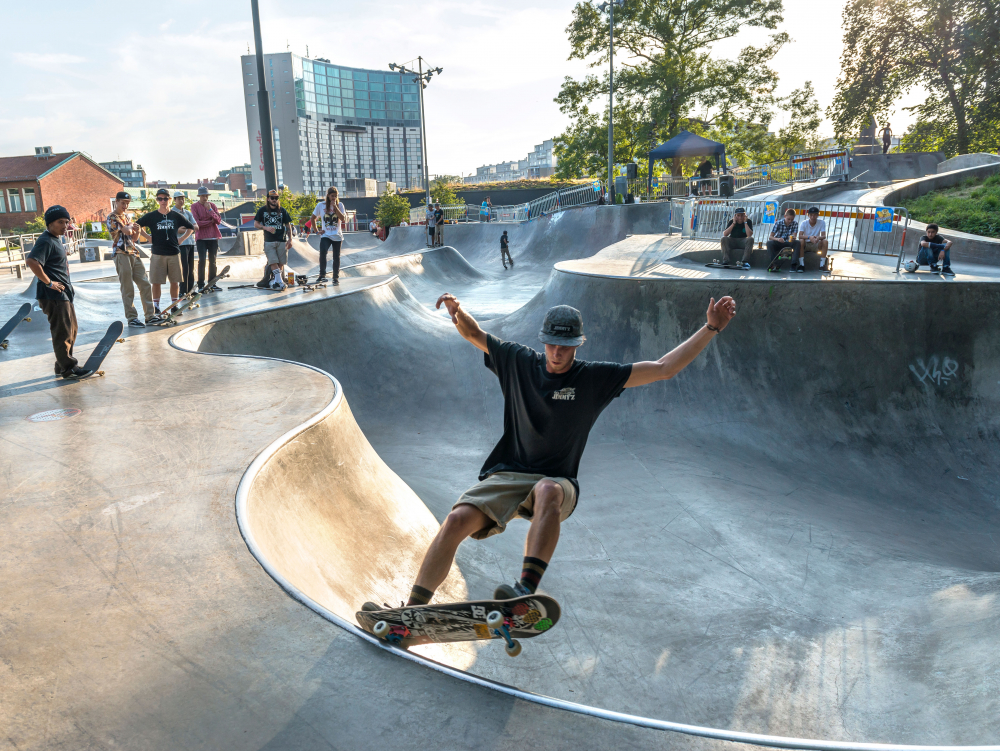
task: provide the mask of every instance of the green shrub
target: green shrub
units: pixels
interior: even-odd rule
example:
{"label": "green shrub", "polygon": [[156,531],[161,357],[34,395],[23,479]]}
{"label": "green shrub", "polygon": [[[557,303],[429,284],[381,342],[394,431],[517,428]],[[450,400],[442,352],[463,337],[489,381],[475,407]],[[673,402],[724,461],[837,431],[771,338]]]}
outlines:
{"label": "green shrub", "polygon": [[937,222],[945,235],[950,230],[991,237],[1000,238],[1000,173],[984,178],[970,178],[958,186],[937,191],[916,198],[904,199],[902,204],[908,211],[911,218],[924,223]]}

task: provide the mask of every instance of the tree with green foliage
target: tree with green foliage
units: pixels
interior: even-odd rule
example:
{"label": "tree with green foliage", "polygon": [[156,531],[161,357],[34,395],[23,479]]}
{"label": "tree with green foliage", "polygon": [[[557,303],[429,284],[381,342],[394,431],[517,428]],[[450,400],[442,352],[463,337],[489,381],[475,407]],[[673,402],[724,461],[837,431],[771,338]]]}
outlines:
{"label": "tree with green foliage", "polygon": [[410,212],[410,203],[404,196],[386,191],[379,199],[375,206],[375,218],[381,227],[388,227],[397,226],[402,222],[409,220]]}
{"label": "tree with green foliage", "polygon": [[902,141],[903,150],[941,150],[950,155],[978,150],[995,151],[1000,145],[1000,107],[996,85],[1000,84],[1000,17],[996,0],[850,0],[843,12],[844,44],[838,90],[829,111],[838,139],[848,139],[868,125],[872,117],[884,123],[894,103],[916,85],[928,89],[926,101],[906,109],[917,114],[917,124]]}
{"label": "tree with green foliage", "polygon": [[[768,65],[789,35],[775,32],[764,47],[745,46],[734,59],[718,59],[709,54],[712,46],[730,39],[749,27],[774,31],[782,19],[782,0],[626,0],[624,7],[615,10],[615,50],[620,64],[615,71],[615,161],[630,161],[647,152],[651,143],[665,141],[683,129],[701,132],[728,121],[769,123],[778,76]],[[567,77],[555,101],[573,121],[567,132],[557,138],[558,175],[568,178],[606,175],[608,74],[577,81]],[[587,1],[575,6],[568,30],[572,59],[589,60],[592,67],[608,66],[608,15]]]}
{"label": "tree with green foliage", "polygon": [[[432,202],[437,202],[444,206],[458,205],[460,202],[454,191],[450,182],[447,177],[437,177],[430,183],[430,192]],[[421,203],[426,204],[426,195]]]}

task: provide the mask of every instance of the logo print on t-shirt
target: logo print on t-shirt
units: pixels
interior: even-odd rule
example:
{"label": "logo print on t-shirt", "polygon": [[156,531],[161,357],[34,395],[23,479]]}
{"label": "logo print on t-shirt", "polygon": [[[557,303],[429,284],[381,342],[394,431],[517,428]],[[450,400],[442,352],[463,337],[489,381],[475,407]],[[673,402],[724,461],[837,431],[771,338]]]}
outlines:
{"label": "logo print on t-shirt", "polygon": [[575,387],[567,387],[554,392],[552,395],[552,400],[575,400]]}

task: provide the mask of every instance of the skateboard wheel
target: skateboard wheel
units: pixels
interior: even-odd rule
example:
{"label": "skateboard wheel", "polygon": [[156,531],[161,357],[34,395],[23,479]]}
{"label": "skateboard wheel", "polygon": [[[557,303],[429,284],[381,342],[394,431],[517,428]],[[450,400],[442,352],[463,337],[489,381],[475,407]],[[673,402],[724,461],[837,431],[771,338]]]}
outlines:
{"label": "skateboard wheel", "polygon": [[520,654],[522,649],[521,644],[518,640],[512,640],[512,644],[508,645],[505,645],[505,650],[508,655],[512,657],[516,657]]}
{"label": "skateboard wheel", "polygon": [[492,629],[498,629],[502,627],[504,623],[504,619],[503,614],[499,611],[491,611],[487,617],[487,625]]}
{"label": "skateboard wheel", "polygon": [[390,631],[390,627],[388,623],[384,621],[380,621],[375,624],[373,631],[374,635],[380,638],[384,638],[388,635]]}

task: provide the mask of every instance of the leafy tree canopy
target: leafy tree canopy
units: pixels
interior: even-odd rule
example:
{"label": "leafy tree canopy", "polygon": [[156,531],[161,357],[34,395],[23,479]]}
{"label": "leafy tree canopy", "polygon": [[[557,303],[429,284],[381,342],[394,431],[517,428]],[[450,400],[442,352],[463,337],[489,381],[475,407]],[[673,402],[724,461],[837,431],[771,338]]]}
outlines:
{"label": "leafy tree canopy", "polygon": [[[717,59],[710,54],[710,46],[730,39],[746,27],[775,31],[782,18],[782,0],[627,0],[624,6],[615,10],[615,162],[638,160],[652,142],[663,142],[684,129],[701,133],[727,123],[770,123],[778,77],[768,64],[788,38],[786,33],[774,33],[763,47],[747,46],[733,59]],[[606,173],[608,76],[606,72],[579,81],[566,77],[556,101],[573,122],[567,131],[556,139],[560,161],[557,174],[564,177],[600,176]],[[589,60],[592,68],[608,65],[608,16],[591,3],[578,3],[568,30],[572,58]]]}
{"label": "leafy tree canopy", "polygon": [[914,86],[924,86],[930,93],[924,102],[906,109],[917,114],[917,124],[902,142],[903,150],[942,150],[950,156],[971,151],[995,151],[1000,145],[1000,98],[997,93],[1000,82],[1000,15],[996,0],[849,0],[843,14],[844,46],[837,94],[829,109],[838,139],[846,139],[868,125],[872,116],[884,123],[893,104]]}
{"label": "leafy tree canopy", "polygon": [[379,199],[375,207],[375,218],[381,227],[387,227],[398,226],[401,222],[409,220],[410,210],[410,203],[404,196],[386,191]]}

